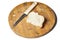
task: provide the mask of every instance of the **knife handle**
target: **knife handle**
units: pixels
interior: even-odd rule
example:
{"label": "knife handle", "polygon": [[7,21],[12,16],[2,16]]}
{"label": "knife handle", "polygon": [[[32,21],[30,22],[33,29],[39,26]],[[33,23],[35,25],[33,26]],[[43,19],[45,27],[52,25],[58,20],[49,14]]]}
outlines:
{"label": "knife handle", "polygon": [[37,5],[37,2],[33,2],[31,6],[24,12],[27,16],[31,10]]}

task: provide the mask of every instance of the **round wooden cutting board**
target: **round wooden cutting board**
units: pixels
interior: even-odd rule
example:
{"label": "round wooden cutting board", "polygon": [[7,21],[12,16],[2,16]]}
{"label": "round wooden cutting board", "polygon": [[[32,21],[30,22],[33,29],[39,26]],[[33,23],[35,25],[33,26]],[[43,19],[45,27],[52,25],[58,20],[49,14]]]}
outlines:
{"label": "round wooden cutting board", "polygon": [[42,36],[46,34],[51,31],[54,27],[56,23],[56,16],[54,12],[51,8],[46,5],[42,3],[39,3],[38,1],[38,3],[31,12],[34,11],[32,12],[36,12],[40,15],[44,16],[45,20],[43,24],[43,27],[41,28],[37,26],[35,26],[31,24],[26,22],[26,20],[28,16],[27,16],[20,22],[14,27],[13,25],[16,21],[23,13],[28,7],[29,9],[29,6],[34,2],[26,2],[24,3],[23,3],[15,7],[10,13],[8,18],[9,24],[11,28],[17,35],[29,38],[34,38]]}

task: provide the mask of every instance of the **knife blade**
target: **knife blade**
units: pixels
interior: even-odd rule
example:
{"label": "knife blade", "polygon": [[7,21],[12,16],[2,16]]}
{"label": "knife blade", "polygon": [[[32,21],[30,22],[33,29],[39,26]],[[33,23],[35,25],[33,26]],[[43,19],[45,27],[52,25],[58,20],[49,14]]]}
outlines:
{"label": "knife blade", "polygon": [[31,6],[23,13],[21,17],[19,17],[19,19],[12,25],[15,26],[23,19],[23,18],[27,16],[32,9],[37,5],[37,2],[33,2]]}

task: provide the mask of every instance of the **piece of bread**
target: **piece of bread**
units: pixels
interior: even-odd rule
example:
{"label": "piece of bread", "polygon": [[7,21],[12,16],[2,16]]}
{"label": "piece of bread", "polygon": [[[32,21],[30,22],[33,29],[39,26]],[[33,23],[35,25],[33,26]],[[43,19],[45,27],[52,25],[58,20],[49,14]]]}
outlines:
{"label": "piece of bread", "polygon": [[27,23],[31,23],[32,25],[42,27],[43,26],[44,18],[42,15],[38,15],[38,13],[32,12],[31,11],[28,15],[27,20],[26,19]]}

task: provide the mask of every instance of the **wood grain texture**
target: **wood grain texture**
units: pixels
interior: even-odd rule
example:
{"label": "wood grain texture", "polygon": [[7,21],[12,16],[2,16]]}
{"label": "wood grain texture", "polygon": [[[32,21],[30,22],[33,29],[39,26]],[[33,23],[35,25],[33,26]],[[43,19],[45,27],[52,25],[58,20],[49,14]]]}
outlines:
{"label": "wood grain texture", "polygon": [[36,12],[40,15],[44,16],[45,20],[45,21],[42,28],[38,27],[26,22],[26,20],[28,16],[24,18],[21,22],[18,23],[16,27],[13,27],[14,22],[20,17],[23,13],[33,2],[27,2],[23,3],[15,7],[10,13],[8,18],[9,24],[12,30],[17,34],[24,37],[33,38],[39,37],[46,34],[50,31],[51,31],[51,30],[54,26],[56,22],[56,18],[55,14],[51,8],[46,5],[42,3],[39,3],[38,1],[38,3],[34,9],[32,11]]}

